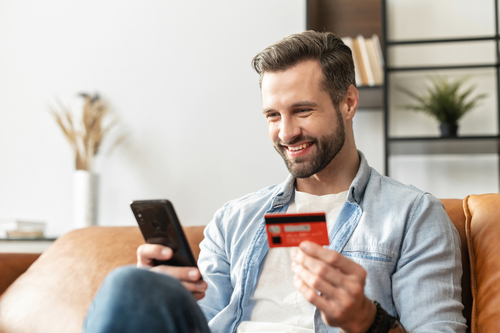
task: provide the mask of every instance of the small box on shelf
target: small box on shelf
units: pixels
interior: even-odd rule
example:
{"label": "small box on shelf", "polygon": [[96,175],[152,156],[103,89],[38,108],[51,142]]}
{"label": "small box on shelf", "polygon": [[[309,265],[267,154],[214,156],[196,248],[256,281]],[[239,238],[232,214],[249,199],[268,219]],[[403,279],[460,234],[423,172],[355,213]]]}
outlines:
{"label": "small box on shelf", "polygon": [[32,221],[17,219],[0,219],[0,238],[12,238],[19,239],[40,238],[44,238],[44,235],[46,223],[38,221]]}

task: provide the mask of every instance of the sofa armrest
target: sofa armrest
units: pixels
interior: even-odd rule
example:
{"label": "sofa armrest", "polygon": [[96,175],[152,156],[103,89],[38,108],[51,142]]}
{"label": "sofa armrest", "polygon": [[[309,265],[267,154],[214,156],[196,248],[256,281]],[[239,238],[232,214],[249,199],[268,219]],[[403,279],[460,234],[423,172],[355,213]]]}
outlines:
{"label": "sofa armrest", "polygon": [[[463,272],[461,285],[462,287],[462,302],[464,305],[463,314],[467,321],[468,326],[470,327],[471,321],[472,303],[473,303],[471,290],[470,265],[467,240],[465,227],[466,219],[464,208],[464,201],[460,199],[441,199],[441,200],[445,207],[447,214],[459,233],[461,242],[461,250],[462,266]],[[466,331],[470,333],[470,330]]]}
{"label": "sofa armrest", "polygon": [[[137,261],[137,249],[144,241],[139,229],[139,227],[91,227],[74,230],[56,240],[25,273],[20,276],[12,284],[0,297],[0,333],[67,333],[80,332],[88,308],[95,294],[106,275],[116,267],[130,264],[135,265]],[[196,257],[199,250],[198,244],[203,238],[203,226],[201,227],[185,227],[186,235]],[[0,276],[4,272],[0,267]],[[25,264],[25,270],[30,264]]]}
{"label": "sofa armrest", "polygon": [[495,194],[471,195],[464,199],[464,205],[466,216],[466,228],[469,252],[471,264],[471,276],[473,301],[471,331],[475,333],[500,332],[500,240],[500,224],[498,210],[500,203],[500,194]]}
{"label": "sofa armrest", "polygon": [[29,268],[34,261],[37,260],[40,255],[39,253],[0,253],[0,296],[10,285],[14,281]]}

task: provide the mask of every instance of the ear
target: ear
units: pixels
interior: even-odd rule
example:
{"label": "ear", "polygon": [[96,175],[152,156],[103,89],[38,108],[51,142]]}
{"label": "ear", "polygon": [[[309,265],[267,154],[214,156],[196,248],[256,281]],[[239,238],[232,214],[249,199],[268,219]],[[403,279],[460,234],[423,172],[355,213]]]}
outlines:
{"label": "ear", "polygon": [[347,107],[346,110],[346,120],[349,120],[353,118],[357,110],[358,103],[359,99],[359,94],[358,90],[353,86],[355,85],[350,85],[347,91],[345,102]]}

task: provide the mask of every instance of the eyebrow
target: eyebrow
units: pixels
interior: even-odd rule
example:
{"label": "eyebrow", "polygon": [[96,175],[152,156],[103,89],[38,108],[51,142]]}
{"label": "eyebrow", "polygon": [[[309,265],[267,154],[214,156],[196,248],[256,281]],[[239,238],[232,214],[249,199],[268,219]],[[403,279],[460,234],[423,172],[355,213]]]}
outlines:
{"label": "eyebrow", "polygon": [[[312,107],[316,107],[319,105],[316,103],[311,101],[303,100],[305,101],[300,101],[295,103],[291,105],[291,109],[292,108],[307,106]],[[267,109],[263,109],[263,114],[267,114],[265,113],[276,111],[275,109],[269,108]]]}

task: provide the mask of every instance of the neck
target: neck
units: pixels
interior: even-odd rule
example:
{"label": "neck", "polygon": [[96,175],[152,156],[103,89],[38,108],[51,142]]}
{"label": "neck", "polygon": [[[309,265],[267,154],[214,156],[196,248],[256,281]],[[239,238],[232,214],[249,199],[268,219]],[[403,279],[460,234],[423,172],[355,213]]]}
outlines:
{"label": "neck", "polygon": [[315,195],[319,195],[336,194],[348,190],[359,169],[360,160],[355,145],[346,142],[344,146],[327,167],[318,173],[308,178],[296,178],[296,189],[301,192],[304,192]]}

